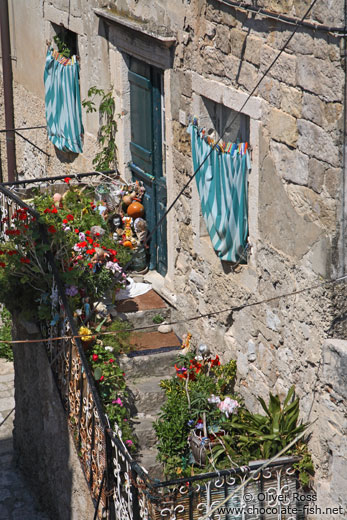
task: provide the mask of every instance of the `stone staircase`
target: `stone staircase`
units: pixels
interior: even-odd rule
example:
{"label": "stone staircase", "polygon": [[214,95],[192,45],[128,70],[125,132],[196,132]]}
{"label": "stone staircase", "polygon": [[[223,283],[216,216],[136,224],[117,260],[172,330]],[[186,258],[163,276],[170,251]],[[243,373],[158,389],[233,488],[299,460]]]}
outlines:
{"label": "stone staircase", "polygon": [[[160,387],[160,380],[171,377],[175,372],[174,365],[181,342],[173,331],[161,333],[154,328],[147,332],[132,332],[130,339],[132,350],[129,355],[124,355],[119,359],[120,365],[126,375],[127,386],[129,391],[132,417],[135,432],[138,439],[139,449],[136,459],[148,472],[152,478],[163,479],[163,470],[161,464],[156,461],[157,452],[156,445],[156,437],[152,422],[157,419],[161,407],[165,400],[164,392]],[[131,322],[134,327],[140,327],[153,326],[153,318],[159,314],[165,321],[169,322],[171,318],[171,307],[152,289],[143,296],[118,302],[116,308],[118,316]]]}

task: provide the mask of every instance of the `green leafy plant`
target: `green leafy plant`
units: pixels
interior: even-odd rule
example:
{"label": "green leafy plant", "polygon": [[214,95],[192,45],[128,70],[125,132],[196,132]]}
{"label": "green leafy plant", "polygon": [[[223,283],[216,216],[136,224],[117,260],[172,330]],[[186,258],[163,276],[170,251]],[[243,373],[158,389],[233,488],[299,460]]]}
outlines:
{"label": "green leafy plant", "polygon": [[[168,477],[187,476],[194,472],[213,471],[248,464],[250,460],[269,459],[305,431],[308,425],[299,421],[299,398],[295,396],[295,390],[292,386],[282,404],[279,396],[270,394],[268,404],[258,397],[265,414],[250,413],[241,399],[233,394],[236,372],[236,362],[232,360],[225,364],[220,364],[218,358],[205,360],[195,358],[189,353],[185,356],[180,356],[175,364],[176,376],[168,380],[162,380],[161,387],[165,390],[167,401],[163,406],[158,420],[154,425],[158,440],[159,460],[164,463],[164,471]],[[286,454],[300,456],[297,467],[302,485],[307,485],[314,470],[311,458],[307,448],[307,439],[300,439]],[[204,469],[197,467],[193,455],[190,451],[187,441],[192,434],[209,442]]]}
{"label": "green leafy plant", "polygon": [[2,323],[0,327],[0,358],[4,358],[9,361],[13,361],[13,353],[11,345],[6,342],[11,341],[12,337],[11,332],[11,326],[12,322],[10,313],[4,306],[0,311],[0,318]]}
{"label": "green leafy plant", "polygon": [[164,322],[165,320],[165,318],[159,314],[156,314],[157,315],[153,316],[153,319],[152,320],[154,324],[160,324]]}
{"label": "green leafy plant", "polygon": [[66,43],[63,38],[59,37],[62,35],[57,35],[52,38],[57,46],[58,52],[63,56],[67,58],[70,58],[71,56],[71,51]]}
{"label": "green leafy plant", "polygon": [[[125,374],[124,374],[116,361],[114,353],[109,346],[105,347],[102,341],[98,341],[89,352],[89,361],[91,365],[94,377],[97,383],[99,393],[103,402],[104,408],[112,427],[115,423],[121,428],[124,441],[127,446],[130,450],[136,449],[136,442],[134,437],[130,418],[128,402],[128,394],[126,388]],[[122,330],[122,324],[118,322],[120,330]]]}
{"label": "green leafy plant", "polygon": [[92,162],[96,169],[100,171],[103,171],[116,168],[117,162],[117,151],[115,139],[117,128],[117,124],[115,120],[115,101],[112,95],[112,90],[106,92],[102,89],[98,89],[95,85],[89,88],[87,95],[87,99],[82,100],[82,105],[86,110],[87,113],[92,113],[97,111],[95,103],[95,97],[101,97],[98,108],[100,123],[100,127],[98,133],[98,142],[101,146],[101,150],[95,156]]}

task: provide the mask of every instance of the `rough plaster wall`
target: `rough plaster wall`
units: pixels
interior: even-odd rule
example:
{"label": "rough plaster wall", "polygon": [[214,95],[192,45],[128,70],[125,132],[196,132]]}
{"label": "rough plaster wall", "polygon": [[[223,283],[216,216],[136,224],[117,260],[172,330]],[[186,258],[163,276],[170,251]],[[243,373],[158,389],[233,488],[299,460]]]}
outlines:
{"label": "rough plaster wall", "polygon": [[[259,176],[254,204],[256,217],[253,223],[252,252],[249,264],[234,272],[215,257],[207,237],[200,238],[194,220],[199,201],[192,186],[187,189],[175,207],[170,238],[174,243],[169,261],[175,268],[169,287],[177,296],[177,317],[214,311],[247,302],[253,302],[307,287],[336,274],[337,266],[338,212],[342,173],[343,86],[344,76],[338,38],[303,28],[299,30],[280,59],[255,94],[264,104],[258,142],[251,143],[258,164]],[[164,25],[178,36],[169,88],[170,92],[172,121],[169,130],[173,170],[168,172],[174,187],[169,194],[171,201],[193,173],[189,139],[184,125],[180,123],[180,112],[192,113],[192,71],[202,76],[246,93],[250,92],[293,29],[265,19],[255,19],[212,0],[184,0],[175,6],[167,0],[150,1],[120,0],[109,5],[158,26]],[[291,384],[295,383],[298,395],[302,398],[303,419],[307,417],[311,407],[317,371],[323,361],[323,342],[326,337],[333,334],[332,325],[342,339],[347,336],[342,307],[346,301],[341,284],[332,290],[329,286],[233,313],[189,323],[196,342],[206,342],[225,359],[234,357],[238,363],[240,389],[248,404],[256,409],[256,395],[267,397],[269,389],[284,395]],[[82,64],[81,88],[86,92],[86,79],[97,78],[107,83],[107,56],[104,37],[96,37],[95,29],[102,31],[102,23],[97,27],[91,11],[84,9],[82,20],[81,48],[86,60]],[[338,475],[339,447],[332,438],[329,454],[322,438],[317,436],[311,445],[316,462],[321,467],[316,478]],[[309,19],[334,25],[343,25],[343,3],[338,0],[318,3]],[[300,0],[265,0],[257,4],[276,11],[301,17],[308,4]],[[47,11],[57,17],[66,15],[68,2],[45,2]],[[311,420],[325,412],[322,381],[318,391],[320,398],[312,409]],[[343,411],[338,399],[335,412],[337,428],[342,432]],[[71,2],[76,20],[80,17],[75,2]],[[91,129],[97,127],[95,118],[86,121]],[[331,486],[329,498],[335,498]],[[251,172],[250,184],[256,181]]]}
{"label": "rough plaster wall", "polygon": [[[14,445],[17,463],[26,476],[37,496],[50,513],[51,518],[55,520],[83,520],[93,518],[94,509],[89,490],[82,471],[81,465],[68,428],[65,414],[43,344],[37,343],[14,345],[15,389],[16,409],[14,427]],[[13,337],[19,339],[38,339],[37,328],[31,324],[25,326],[14,317]]]}
{"label": "rough plaster wall", "polygon": [[[175,262],[174,291],[177,297],[177,318],[214,311],[247,302],[254,302],[307,287],[336,274],[337,264],[338,209],[342,174],[342,146],[344,73],[339,46],[341,40],[302,28],[294,38],[286,51],[256,92],[256,96],[264,100],[259,143],[250,143],[258,152],[259,186],[257,196],[257,219],[250,263],[234,273],[215,258],[207,238],[199,238],[194,215],[198,202],[192,186],[187,188],[176,206],[173,230],[175,238]],[[345,321],[341,317],[342,309],[332,306],[337,302],[343,303],[344,284],[339,284],[332,290],[329,286],[239,311],[189,323],[195,342],[207,343],[226,360],[232,357],[238,361],[239,387],[248,405],[257,410],[256,395],[267,398],[269,390],[277,392],[283,397],[293,383],[302,401],[302,418],[307,418],[311,408],[319,365],[323,362],[323,339],[332,334],[334,319],[339,323],[339,337],[346,337]],[[185,126],[180,123],[180,111],[192,114],[192,70],[202,76],[249,93],[290,34],[291,28],[286,26],[278,32],[279,25],[265,20],[257,20],[211,0],[193,2],[185,11],[184,25],[179,30],[171,85],[174,180],[176,184],[172,200],[187,181],[192,172],[190,145]],[[317,436],[318,427],[311,446],[317,468],[317,480],[320,491],[326,478],[337,479],[340,460],[340,446],[332,436],[327,453],[325,439]],[[266,2],[266,7],[296,15],[302,11],[302,2]],[[329,23],[340,24],[344,15],[340,1],[330,2]],[[326,412],[321,381],[320,396],[310,416],[311,421]],[[339,399],[334,410],[336,429],[343,433],[344,410]],[[343,494],[330,486],[326,495],[332,504],[343,501]],[[322,5],[311,18],[320,21]]]}
{"label": "rough plaster wall", "polygon": [[[97,0],[88,4],[88,9],[78,0],[70,2],[62,1],[35,0],[28,2],[19,0],[9,5],[12,55],[16,58],[12,63],[14,84],[15,127],[46,125],[45,116],[43,75],[47,48],[46,39],[52,39],[54,32],[50,23],[63,24],[78,35],[78,44],[80,59],[80,79],[81,99],[86,98],[88,89],[94,85],[106,90],[111,87],[109,70],[108,47],[103,26],[93,12],[92,7],[100,6]],[[78,155],[63,153],[55,149],[48,139],[44,128],[21,133],[47,154],[41,152],[17,135],[16,141],[17,171],[20,179],[27,177],[62,175],[75,172],[87,172],[93,170],[92,160],[99,148],[96,142],[96,136],[99,126],[98,113],[88,114],[83,109],[82,113],[85,133],[83,154]],[[1,154],[5,179],[7,171],[4,134],[0,138]],[[3,90],[1,76],[0,83],[0,120],[4,129]],[[68,10],[70,5],[70,16]]]}

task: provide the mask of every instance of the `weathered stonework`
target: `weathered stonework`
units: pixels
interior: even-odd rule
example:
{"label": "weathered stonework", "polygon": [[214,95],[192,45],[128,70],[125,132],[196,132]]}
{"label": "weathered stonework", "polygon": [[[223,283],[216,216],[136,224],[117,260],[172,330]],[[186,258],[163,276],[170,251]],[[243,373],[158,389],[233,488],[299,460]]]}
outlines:
{"label": "weathered stonework", "polygon": [[[113,85],[119,111],[125,114],[119,122],[118,143],[121,173],[129,178],[128,162],[130,158],[129,88],[126,52],[121,48],[120,29],[116,24],[105,24],[93,14],[92,7],[110,6],[144,21],[143,26],[164,27],[176,36],[176,44],[171,50],[172,66],[165,66],[164,79],[166,125],[168,204],[174,199],[193,173],[189,139],[184,123],[190,114],[199,117],[200,97],[205,97],[236,111],[240,109],[249,119],[252,168],[249,178],[249,228],[250,254],[246,265],[234,267],[220,263],[202,229],[198,193],[193,180],[168,216],[168,271],[163,287],[176,297],[176,319],[230,308],[245,303],[254,303],[315,285],[345,271],[341,237],[346,232],[342,212],[344,103],[345,75],[341,39],[318,29],[300,27],[282,55],[244,107],[244,102],[290,35],[293,27],[264,17],[254,17],[214,0],[156,0],[104,2],[95,0],[82,7],[77,1],[45,3],[44,20],[37,0],[33,8],[38,35],[34,69],[24,59],[27,40],[15,34],[17,61],[14,68],[16,124],[38,124],[44,122],[43,95],[41,80],[46,37],[50,37],[50,22],[67,24],[70,4],[70,22],[79,35],[82,99],[91,84]],[[224,359],[237,358],[242,393],[248,404],[257,407],[256,394],[266,398],[270,389],[284,396],[291,384],[295,384],[298,395],[302,398],[302,419],[306,420],[314,400],[310,420],[319,417],[321,427],[315,426],[311,447],[318,468],[316,484],[323,501],[330,504],[343,503],[345,494],[336,479],[347,455],[342,440],[345,430],[342,398],[345,386],[337,388],[331,356],[345,359],[339,349],[327,346],[331,336],[346,339],[346,295],[341,282],[333,288],[329,285],[241,310],[204,318],[178,327],[179,334],[191,330],[195,343],[207,343]],[[85,118],[86,144],[84,154],[70,163],[61,161],[50,147],[44,132],[25,134],[53,157],[47,158],[18,140],[18,168],[26,175],[91,170],[98,120],[94,114]],[[308,18],[312,22],[344,26],[344,3],[339,0],[317,3]],[[301,17],[307,9],[306,0],[258,0],[257,5],[279,13]],[[145,39],[140,30],[132,36],[133,47],[147,61],[152,53],[158,60],[160,45],[154,38]],[[22,17],[29,10],[24,0],[16,0]],[[321,434],[327,423],[332,425]]]}

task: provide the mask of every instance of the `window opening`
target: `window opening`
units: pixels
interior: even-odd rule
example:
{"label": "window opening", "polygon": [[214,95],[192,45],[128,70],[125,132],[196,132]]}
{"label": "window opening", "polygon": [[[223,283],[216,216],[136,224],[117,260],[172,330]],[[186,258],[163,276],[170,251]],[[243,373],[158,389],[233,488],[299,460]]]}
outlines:
{"label": "window opening", "polygon": [[[221,139],[226,143],[249,143],[250,129],[250,117],[244,114],[240,114],[228,107],[200,95],[199,102],[198,123],[199,127],[204,128],[207,135],[211,137],[214,141]],[[200,238],[210,237],[202,211],[201,205],[200,205],[198,230]],[[238,263],[247,263],[248,259],[248,252],[245,251]],[[248,191],[248,178],[246,190]]]}
{"label": "window opening", "polygon": [[77,34],[62,26],[52,23],[52,26],[55,33],[53,39],[56,49],[66,57],[69,58],[74,55],[78,56],[78,39]]}

